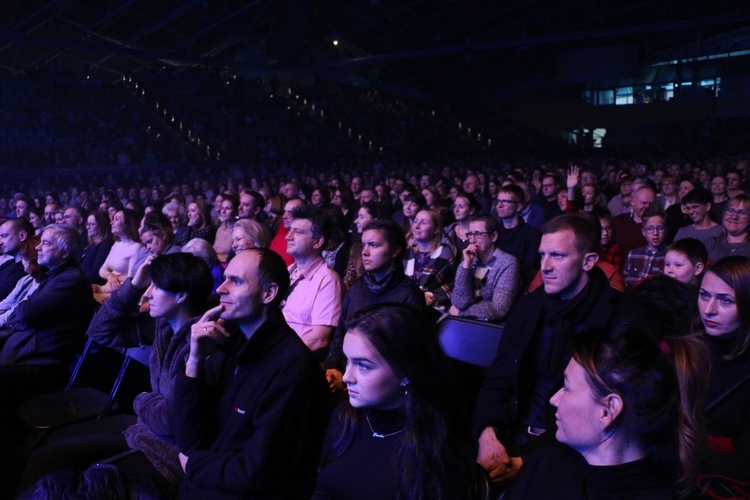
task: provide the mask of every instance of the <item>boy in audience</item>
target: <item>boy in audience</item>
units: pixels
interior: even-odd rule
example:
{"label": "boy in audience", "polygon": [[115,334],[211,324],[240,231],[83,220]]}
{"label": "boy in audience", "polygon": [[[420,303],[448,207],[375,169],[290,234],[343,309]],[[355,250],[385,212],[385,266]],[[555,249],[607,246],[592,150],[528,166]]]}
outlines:
{"label": "boy in audience", "polygon": [[698,287],[707,264],[708,258],[707,250],[701,241],[694,238],[686,238],[677,241],[668,246],[664,264],[664,274],[678,281]]}
{"label": "boy in audience", "polygon": [[667,249],[665,244],[666,230],[666,219],[662,211],[650,210],[642,217],[642,232],[646,240],[647,244],[629,251],[623,274],[626,287],[631,288],[644,279],[662,274]]}
{"label": "boy in audience", "polygon": [[622,272],[625,257],[620,247],[614,241],[613,218],[609,210],[595,206],[592,212],[599,220],[601,226],[600,247],[598,252],[600,260],[605,261],[616,267],[619,272]]}

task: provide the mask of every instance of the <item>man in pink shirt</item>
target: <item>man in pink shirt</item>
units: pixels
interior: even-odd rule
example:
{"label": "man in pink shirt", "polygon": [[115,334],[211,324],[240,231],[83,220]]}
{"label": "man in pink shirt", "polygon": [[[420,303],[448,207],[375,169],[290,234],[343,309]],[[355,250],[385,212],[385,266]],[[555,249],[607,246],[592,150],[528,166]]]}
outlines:
{"label": "man in pink shirt", "polygon": [[326,354],[331,336],[339,320],[344,293],[343,283],[339,275],[328,267],[321,255],[331,231],[330,223],[319,209],[315,207],[302,205],[291,210],[291,221],[286,238],[287,244],[287,252],[294,260],[289,269],[291,282],[289,292],[282,305],[282,310],[288,324],[301,338],[310,349],[322,356]]}

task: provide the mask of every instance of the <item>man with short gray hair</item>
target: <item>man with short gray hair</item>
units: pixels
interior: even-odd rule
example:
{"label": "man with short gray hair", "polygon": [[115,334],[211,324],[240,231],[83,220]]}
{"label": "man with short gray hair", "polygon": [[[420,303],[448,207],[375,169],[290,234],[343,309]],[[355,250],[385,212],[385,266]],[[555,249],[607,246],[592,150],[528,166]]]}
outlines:
{"label": "man with short gray hair", "polygon": [[0,330],[0,339],[6,339],[0,353],[0,397],[8,409],[12,410],[23,396],[58,389],[68,380],[70,364],[83,345],[86,330],[94,312],[94,301],[90,284],[76,264],[82,250],[79,235],[73,227],[63,224],[52,224],[43,231],[40,243],[37,247],[38,263],[48,268],[49,272],[29,298],[18,305],[7,320],[7,326]]}

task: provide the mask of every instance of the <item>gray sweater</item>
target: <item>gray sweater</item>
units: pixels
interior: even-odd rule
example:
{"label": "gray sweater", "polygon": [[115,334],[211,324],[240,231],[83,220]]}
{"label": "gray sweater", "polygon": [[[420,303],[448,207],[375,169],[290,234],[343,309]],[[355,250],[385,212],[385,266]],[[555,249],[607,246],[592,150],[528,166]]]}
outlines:
{"label": "gray sweater", "polygon": [[461,263],[457,270],[452,298],[452,304],[461,311],[460,316],[471,316],[492,321],[500,321],[507,315],[518,296],[520,285],[520,267],[516,258],[500,250],[496,249],[488,264],[489,271],[478,297],[475,288],[475,283],[479,283],[475,278],[475,269],[486,266],[475,258],[473,267],[466,269]]}

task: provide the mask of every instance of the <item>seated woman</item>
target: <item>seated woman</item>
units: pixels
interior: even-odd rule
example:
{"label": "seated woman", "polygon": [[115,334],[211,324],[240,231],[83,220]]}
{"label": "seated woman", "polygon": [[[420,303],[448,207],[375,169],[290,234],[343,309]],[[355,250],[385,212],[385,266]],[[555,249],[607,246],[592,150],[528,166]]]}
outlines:
{"label": "seated woman", "polygon": [[21,245],[20,253],[22,265],[24,270],[27,274],[19,279],[16,285],[6,298],[0,301],[0,326],[5,326],[7,320],[19,303],[26,299],[38,288],[40,283],[44,278],[47,268],[38,264],[38,253],[36,249],[40,242],[41,236],[31,236],[25,240]]}
{"label": "seated woman", "polygon": [[576,335],[573,356],[564,373],[564,385],[549,401],[556,408],[557,440],[567,446],[556,444],[542,445],[526,460],[505,498],[550,498],[569,499],[592,498],[631,498],[670,499],[688,494],[696,485],[700,450],[703,438],[698,422],[701,410],[699,404],[708,370],[707,354],[696,335],[659,339],[640,325],[620,324],[611,332],[591,330]]}
{"label": "seated woman", "polygon": [[328,356],[324,363],[327,378],[333,391],[344,390],[342,378],[345,361],[342,349],[346,322],[353,317],[356,312],[370,305],[386,302],[402,303],[421,310],[426,307],[424,295],[417,285],[404,274],[402,262],[406,247],[405,235],[397,223],[386,218],[370,222],[364,229],[362,236],[362,259],[365,272],[362,277],[355,281],[344,299],[339,324],[334,332]]}
{"label": "seated woman", "polygon": [[452,205],[455,221],[445,228],[445,237],[450,244],[455,248],[457,253],[462,252],[470,243],[467,234],[469,231],[469,222],[480,206],[473,195],[460,192],[456,197]]}
{"label": "seated woman", "polygon": [[236,218],[239,202],[236,196],[228,194],[222,194],[223,200],[219,211],[217,228],[213,246],[218,256],[220,262],[223,264],[227,262],[227,258],[232,249],[232,233]]}
{"label": "seated woman", "polygon": [[179,227],[175,232],[175,244],[179,246],[183,246],[190,240],[194,238],[200,238],[212,242],[214,241],[215,232],[210,215],[210,205],[202,199],[197,199],[187,205],[187,224]]}
{"label": "seated woman", "polygon": [[355,280],[362,276],[364,269],[362,265],[362,248],[361,237],[364,227],[374,220],[386,218],[385,210],[380,202],[362,202],[358,210],[357,215],[354,221],[356,232],[352,234],[352,243],[350,248],[346,271],[344,275],[344,284],[348,291]]}
{"label": "seated woman", "polygon": [[103,292],[115,290],[131,274],[136,257],[141,246],[138,228],[139,221],[135,212],[125,209],[116,213],[111,225],[113,235],[115,242],[99,272],[100,277],[106,280]]}
{"label": "seated woman", "polygon": [[107,213],[100,211],[95,211],[87,216],[85,227],[87,231],[88,243],[83,252],[80,265],[81,269],[92,284],[103,285],[107,282],[99,274],[100,270],[107,258],[114,244],[114,240],[111,233],[111,222]]}
{"label": "seated woman", "polygon": [[454,277],[454,250],[447,244],[441,243],[443,231],[443,225],[440,213],[436,210],[421,210],[416,215],[412,228],[412,237],[414,244],[408,249],[404,262],[405,274],[416,282],[425,295],[427,307],[433,307],[441,313],[450,306]]}
{"label": "seated woman", "polygon": [[[54,470],[86,467],[97,461],[130,449],[137,450],[136,454],[128,456],[122,464],[114,463],[127,471],[136,470],[176,487],[184,475],[178,459],[179,451],[174,444],[171,418],[173,401],[172,394],[176,376],[184,370],[185,359],[189,349],[189,337],[191,326],[204,311],[206,300],[211,291],[212,281],[208,268],[201,259],[185,252],[162,256],[150,255],[133,278],[128,280],[106,300],[91,322],[87,335],[98,342],[111,347],[132,347],[142,345],[154,345],[150,358],[150,372],[152,391],[139,394],[133,402],[133,408],[138,418],[136,423],[124,429],[110,429],[107,434],[85,432],[96,427],[96,421],[82,424],[75,435],[55,442],[36,450],[29,460],[22,481],[22,488],[31,485],[46,473]],[[140,300],[144,293],[150,304],[150,312],[138,314]]]}
{"label": "seated woman", "polygon": [[[716,483],[720,483],[719,476],[750,485],[750,257],[732,256],[720,260],[708,268],[702,280],[698,298],[698,307],[702,324],[703,338],[710,351],[712,365],[705,402],[705,417],[711,451],[709,459],[701,471]],[[708,484],[720,492],[721,485]]]}
{"label": "seated woman", "polygon": [[473,217],[469,225],[469,232],[467,233],[470,243],[463,251],[463,259],[457,270],[452,298],[452,305],[449,311],[450,315],[471,316],[492,321],[499,321],[505,318],[516,299],[520,288],[520,267],[516,258],[502,251],[495,246],[499,232],[498,220],[486,214]]}
{"label": "seated woman", "polygon": [[373,499],[390,498],[448,498],[462,499],[483,498],[485,480],[475,461],[476,453],[461,406],[455,404],[454,384],[447,361],[427,320],[412,309],[399,304],[383,304],[362,310],[348,323],[343,348],[347,361],[344,381],[348,389],[348,402],[340,406],[331,418],[325,440],[322,462],[314,499],[345,498]]}
{"label": "seated woman", "polygon": [[236,254],[249,248],[268,248],[272,239],[270,234],[264,226],[254,220],[248,219],[241,219],[236,222],[232,231],[232,251]]}
{"label": "seated woman", "polygon": [[722,224],[725,235],[717,236],[703,241],[711,261],[715,262],[722,258],[733,255],[741,255],[750,258],[750,233],[748,229],[750,225],[750,197],[746,194],[740,194],[728,201],[724,208],[722,216]]}

